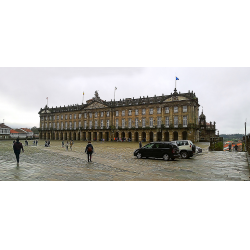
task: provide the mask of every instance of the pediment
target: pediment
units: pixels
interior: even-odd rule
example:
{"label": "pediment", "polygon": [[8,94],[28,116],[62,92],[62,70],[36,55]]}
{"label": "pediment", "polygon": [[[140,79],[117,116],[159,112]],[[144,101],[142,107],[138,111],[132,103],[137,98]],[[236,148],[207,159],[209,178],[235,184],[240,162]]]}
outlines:
{"label": "pediment", "polygon": [[86,109],[94,109],[107,108],[108,106],[98,102],[95,102],[91,103],[88,107],[87,105]]}
{"label": "pediment", "polygon": [[182,96],[171,96],[171,97],[166,99],[164,102],[168,102],[177,101],[190,100],[186,97]]}

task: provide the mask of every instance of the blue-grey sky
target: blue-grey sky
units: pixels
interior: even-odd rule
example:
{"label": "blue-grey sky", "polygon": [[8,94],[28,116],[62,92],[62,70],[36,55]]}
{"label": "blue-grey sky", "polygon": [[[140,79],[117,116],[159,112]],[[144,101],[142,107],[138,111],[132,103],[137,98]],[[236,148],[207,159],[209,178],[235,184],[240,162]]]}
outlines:
{"label": "blue-grey sky", "polygon": [[[83,90],[84,92],[84,102],[94,96],[95,90],[98,90],[100,97],[104,100],[109,101],[114,98],[114,88],[117,87],[116,94],[116,100],[133,97],[138,98],[141,96],[167,95],[174,91],[175,85],[175,75],[179,78],[177,85],[177,90],[184,94],[189,91],[194,91],[199,99],[200,109],[201,114],[202,106],[208,121],[216,122],[219,133],[244,133],[244,122],[248,120],[250,123],[249,110],[250,102],[248,97],[250,90],[250,68],[225,68],[219,67],[215,68],[195,67],[144,67],[125,68],[119,67],[69,68],[13,68],[0,68],[0,81],[1,89],[0,96],[1,100],[0,113],[0,121],[13,128],[39,126],[39,118],[38,111],[47,104],[46,96],[48,100],[49,107],[52,107],[75,104],[80,104],[83,99]],[[246,129],[250,132],[250,125]]]}

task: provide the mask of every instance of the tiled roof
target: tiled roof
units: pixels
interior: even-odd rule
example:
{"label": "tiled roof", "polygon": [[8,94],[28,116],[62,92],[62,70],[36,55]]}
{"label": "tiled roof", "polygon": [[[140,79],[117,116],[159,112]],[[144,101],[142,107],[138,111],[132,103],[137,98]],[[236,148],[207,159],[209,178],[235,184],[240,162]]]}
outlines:
{"label": "tiled roof", "polygon": [[9,129],[11,128],[7,126],[3,123],[1,123],[0,126],[0,128],[9,128]]}
{"label": "tiled roof", "polygon": [[25,133],[26,135],[27,132],[20,129],[15,129],[16,132],[21,133]]}
{"label": "tiled roof", "polygon": [[19,133],[15,130],[11,129],[10,132],[12,134]]}
{"label": "tiled roof", "polygon": [[32,133],[34,131],[29,130],[31,129],[25,128],[20,128],[23,130],[27,132]]}

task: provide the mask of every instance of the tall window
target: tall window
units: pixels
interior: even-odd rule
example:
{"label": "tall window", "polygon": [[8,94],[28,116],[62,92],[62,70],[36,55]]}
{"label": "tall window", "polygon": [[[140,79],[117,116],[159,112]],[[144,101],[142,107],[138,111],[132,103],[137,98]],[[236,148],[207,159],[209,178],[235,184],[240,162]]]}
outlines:
{"label": "tall window", "polygon": [[129,110],[128,113],[129,116],[133,115],[132,114],[132,110]]}
{"label": "tall window", "polygon": [[78,128],[81,128],[81,121],[79,121]]}
{"label": "tall window", "polygon": [[107,118],[108,117],[109,117],[110,114],[108,110],[106,113]]}
{"label": "tall window", "polygon": [[63,119],[63,115],[61,115],[61,119]]}
{"label": "tall window", "polygon": [[138,118],[136,118],[135,121],[135,128],[138,128]]}
{"label": "tall window", "polygon": [[106,121],[107,124],[106,126],[108,130],[109,126],[109,120],[107,120],[107,123]]}
{"label": "tall window", "polygon": [[146,109],[144,109],[146,108],[142,109],[142,115],[145,115],[146,113]]}
{"label": "tall window", "polygon": [[159,108],[161,107],[157,108],[157,113],[160,114],[161,114],[161,108]]}
{"label": "tall window", "polygon": [[87,121],[84,121],[84,129],[88,128],[87,127]]}
{"label": "tall window", "polygon": [[74,119],[76,119],[77,115],[75,113],[74,115]]}
{"label": "tall window", "polygon": [[67,122],[65,122],[65,129],[69,128],[68,127]]}
{"label": "tall window", "polygon": [[65,115],[65,119],[68,119],[68,115]]}
{"label": "tall window", "polygon": [[146,118],[142,118],[142,127],[144,128],[146,125]]}
{"label": "tall window", "polygon": [[116,129],[118,129],[119,125],[119,121],[120,120],[116,119]]}
{"label": "tall window", "polygon": [[103,129],[103,120],[101,120],[101,129]]}
{"label": "tall window", "polygon": [[160,128],[161,126],[161,117],[157,117],[157,127]]}
{"label": "tall window", "polygon": [[89,121],[89,129],[92,129],[92,121]]}
{"label": "tall window", "polygon": [[183,116],[183,127],[187,127],[187,116]]}
{"label": "tall window", "polygon": [[178,113],[178,106],[175,106],[174,109],[174,113]]}
{"label": "tall window", "polygon": [[60,126],[59,122],[57,122],[57,130],[59,130]]}
{"label": "tall window", "polygon": [[150,108],[149,114],[151,114],[152,116],[153,112],[153,108]]}
{"label": "tall window", "polygon": [[74,129],[76,129],[76,122],[74,122]]}
{"label": "tall window", "polygon": [[178,116],[174,116],[174,127],[177,128],[178,126]]}
{"label": "tall window", "polygon": [[132,121],[131,117],[128,121],[128,127],[131,128],[132,126]]}
{"label": "tall window", "polygon": [[72,115],[70,113],[69,118],[70,119],[72,119]]}
{"label": "tall window", "polygon": [[101,112],[101,117],[105,116],[104,115],[104,112]]}
{"label": "tall window", "polygon": [[122,128],[125,128],[125,119],[122,119]]}
{"label": "tall window", "polygon": [[84,117],[86,120],[87,116],[87,113],[84,113]]}
{"label": "tall window", "polygon": [[153,125],[153,118],[150,118],[150,126],[152,129]]}
{"label": "tall window", "polygon": [[119,111],[116,111],[116,116],[119,116]]}
{"label": "tall window", "polygon": [[92,113],[89,113],[89,118],[92,118]]}
{"label": "tall window", "polygon": [[165,120],[165,126],[168,127],[169,127],[169,117],[166,117]]}
{"label": "tall window", "polygon": [[125,116],[125,110],[122,111],[122,116]]}
{"label": "tall window", "polygon": [[183,106],[183,112],[187,112],[187,106]]}
{"label": "tall window", "polygon": [[53,129],[55,129],[55,123],[53,123]]}
{"label": "tall window", "polygon": [[63,123],[63,122],[61,122],[61,130],[63,130],[63,126],[64,128]]}
{"label": "tall window", "polygon": [[135,109],[135,115],[139,115],[139,113],[138,109]]}
{"label": "tall window", "polygon": [[59,120],[59,115],[57,115],[57,120]]}
{"label": "tall window", "polygon": [[95,121],[95,129],[97,129],[98,125],[98,121],[96,119]]}
{"label": "tall window", "polygon": [[51,129],[51,123],[49,123],[49,129]]}
{"label": "tall window", "polygon": [[83,115],[79,114],[78,118],[79,116],[79,119],[81,119],[81,116]]}
{"label": "tall window", "polygon": [[70,120],[69,124],[71,130],[72,128],[72,122]]}
{"label": "tall window", "polygon": [[99,117],[98,116],[98,113],[96,111],[95,113],[95,118]]}

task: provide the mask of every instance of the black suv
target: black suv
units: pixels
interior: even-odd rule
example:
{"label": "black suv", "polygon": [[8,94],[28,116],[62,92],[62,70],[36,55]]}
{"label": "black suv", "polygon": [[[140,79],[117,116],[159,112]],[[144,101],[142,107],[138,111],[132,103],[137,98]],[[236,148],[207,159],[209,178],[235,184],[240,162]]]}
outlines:
{"label": "black suv", "polygon": [[148,157],[158,158],[162,158],[166,161],[171,159],[173,160],[180,157],[179,150],[179,148],[175,145],[170,142],[151,142],[143,147],[134,151],[134,156],[135,156],[139,159],[143,157],[150,158]]}

